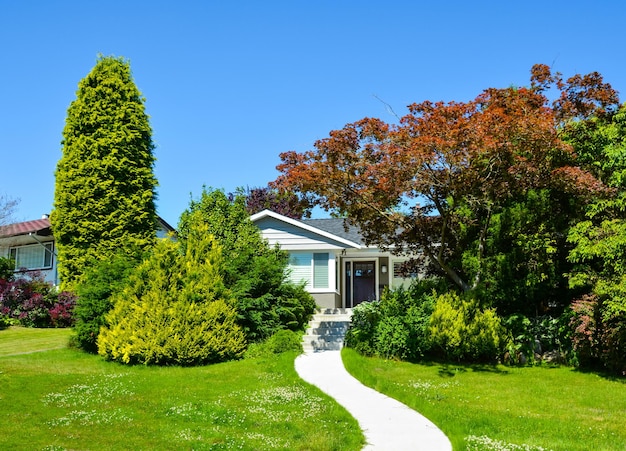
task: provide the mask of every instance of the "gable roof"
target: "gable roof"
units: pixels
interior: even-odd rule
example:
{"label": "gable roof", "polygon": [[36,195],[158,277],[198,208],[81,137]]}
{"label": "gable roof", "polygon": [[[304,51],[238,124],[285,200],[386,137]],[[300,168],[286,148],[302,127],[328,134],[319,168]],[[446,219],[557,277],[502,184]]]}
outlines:
{"label": "gable roof", "polygon": [[326,219],[308,219],[301,221],[306,224],[325,231],[334,235],[341,237],[365,247],[365,243],[358,227],[348,224],[343,218],[328,218]]}
{"label": "gable roof", "polygon": [[47,236],[51,235],[51,226],[48,218],[44,216],[44,218],[1,226],[0,227],[0,237],[5,238],[23,235],[27,235],[31,233],[43,236]]}
{"label": "gable roof", "polygon": [[294,219],[288,217],[274,212],[270,210],[264,210],[251,216],[250,219],[255,223],[265,218],[271,218],[331,240],[349,247],[358,249],[362,247],[362,238],[347,233],[343,227],[343,219],[333,219],[330,221],[338,221],[342,224],[340,228],[336,224],[317,222],[327,220],[310,220],[302,221]]}
{"label": "gable roof", "polygon": [[[0,238],[6,238],[24,235],[33,234],[44,236],[48,236],[52,235],[51,225],[48,217],[46,215],[40,219],[32,220],[0,226]],[[175,229],[159,216],[156,217],[159,224],[164,230],[166,232],[175,232]]]}

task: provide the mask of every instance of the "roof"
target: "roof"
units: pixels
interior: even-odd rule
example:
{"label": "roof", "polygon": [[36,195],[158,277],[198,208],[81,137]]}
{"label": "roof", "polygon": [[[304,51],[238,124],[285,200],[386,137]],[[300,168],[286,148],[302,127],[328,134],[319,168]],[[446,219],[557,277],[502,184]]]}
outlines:
{"label": "roof", "polygon": [[[52,234],[50,221],[48,217],[44,217],[39,219],[16,223],[0,226],[0,238],[5,238],[23,235],[27,235],[31,233],[43,236],[48,236]],[[160,224],[167,232],[175,232],[174,228],[161,218],[157,217]]]}
{"label": "roof", "polygon": [[301,221],[304,223],[337,236],[338,236],[365,247],[365,243],[358,227],[348,224],[343,218],[329,218],[327,219],[308,219]]}
{"label": "roof", "polygon": [[50,222],[48,218],[39,219],[0,226],[0,237],[4,238],[30,234],[31,233],[46,236],[51,235]]}
{"label": "roof", "polygon": [[162,218],[159,216],[157,216],[157,220],[164,230],[168,232],[176,232],[176,230],[168,223]]}
{"label": "roof", "polygon": [[[315,221],[327,221],[325,220],[309,220],[303,221],[290,218],[269,210],[264,210],[251,216],[251,221],[256,222],[264,218],[272,218],[302,229],[333,240],[337,242],[357,249],[362,247],[361,243],[363,242],[362,238],[358,235],[351,235],[347,232],[343,226],[343,219],[330,219],[330,221],[339,221],[339,224],[332,224],[312,223]],[[351,236],[357,240],[349,238]]]}

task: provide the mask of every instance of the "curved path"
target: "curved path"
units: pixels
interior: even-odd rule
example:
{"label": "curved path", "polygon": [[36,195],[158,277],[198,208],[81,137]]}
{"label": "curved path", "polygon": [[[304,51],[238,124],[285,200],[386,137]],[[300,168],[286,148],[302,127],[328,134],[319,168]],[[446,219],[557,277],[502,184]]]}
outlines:
{"label": "curved path", "polygon": [[405,450],[444,451],[451,451],[452,447],[447,437],[433,423],[417,412],[399,402],[363,385],[348,373],[343,364],[340,351],[325,351],[314,353],[306,353],[298,356],[295,362],[296,371],[302,379],[316,386],[332,397],[355,417],[364,433],[367,443],[363,450],[380,450],[401,451]]}

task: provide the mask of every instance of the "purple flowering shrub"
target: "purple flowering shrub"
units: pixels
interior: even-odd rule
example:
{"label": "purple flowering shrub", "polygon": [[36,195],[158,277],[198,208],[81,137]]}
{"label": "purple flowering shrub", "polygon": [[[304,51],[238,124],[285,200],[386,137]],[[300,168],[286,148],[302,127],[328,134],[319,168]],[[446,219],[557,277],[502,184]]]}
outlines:
{"label": "purple flowering shrub", "polygon": [[21,324],[28,327],[67,327],[73,325],[73,312],[76,301],[76,296],[68,292],[58,292],[51,284],[47,283],[39,272],[25,272],[13,279],[0,279],[0,318],[3,318],[2,323],[7,325],[12,320],[17,320]]}
{"label": "purple flowering shrub", "polygon": [[58,293],[56,301],[50,309],[49,313],[51,321],[53,327],[68,327],[74,325],[74,317],[73,312],[76,305],[77,296],[75,294],[65,291]]}

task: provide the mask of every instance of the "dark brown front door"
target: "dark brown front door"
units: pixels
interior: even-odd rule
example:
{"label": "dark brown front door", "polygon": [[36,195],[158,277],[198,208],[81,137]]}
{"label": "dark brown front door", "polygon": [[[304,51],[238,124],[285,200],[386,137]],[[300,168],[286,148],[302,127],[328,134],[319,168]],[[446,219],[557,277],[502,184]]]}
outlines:
{"label": "dark brown front door", "polygon": [[353,307],[364,301],[376,300],[376,265],[375,261],[353,261],[345,263],[345,288],[346,306]]}

